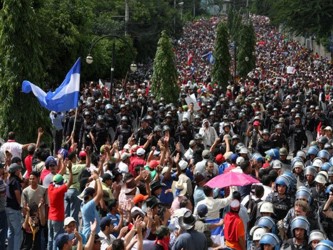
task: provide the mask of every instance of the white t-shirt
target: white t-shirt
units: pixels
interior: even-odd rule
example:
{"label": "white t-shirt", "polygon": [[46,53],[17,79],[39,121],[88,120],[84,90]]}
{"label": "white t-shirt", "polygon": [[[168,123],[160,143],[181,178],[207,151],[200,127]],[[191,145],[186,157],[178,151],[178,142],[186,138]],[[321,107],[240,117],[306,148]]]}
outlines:
{"label": "white t-shirt", "polygon": [[22,160],[22,149],[23,145],[12,140],[9,140],[1,146],[0,151],[3,158],[5,156],[5,152],[8,151],[12,154],[12,158],[17,157],[21,158]]}

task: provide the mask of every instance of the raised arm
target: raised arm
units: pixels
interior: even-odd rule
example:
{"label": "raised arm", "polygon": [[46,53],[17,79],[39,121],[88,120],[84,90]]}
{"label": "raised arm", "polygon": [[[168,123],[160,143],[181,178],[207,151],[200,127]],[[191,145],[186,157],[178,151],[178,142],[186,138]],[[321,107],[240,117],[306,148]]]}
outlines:
{"label": "raised arm", "polygon": [[93,177],[96,182],[97,189],[97,193],[95,197],[94,196],[94,201],[96,205],[98,205],[100,200],[101,200],[103,196],[103,192],[101,182],[99,178],[99,176],[95,171],[93,174]]}
{"label": "raised arm", "polygon": [[70,160],[66,160],[65,163],[66,166],[69,172],[69,178],[67,183],[66,184],[68,189],[72,184],[73,182],[72,165],[72,162]]}

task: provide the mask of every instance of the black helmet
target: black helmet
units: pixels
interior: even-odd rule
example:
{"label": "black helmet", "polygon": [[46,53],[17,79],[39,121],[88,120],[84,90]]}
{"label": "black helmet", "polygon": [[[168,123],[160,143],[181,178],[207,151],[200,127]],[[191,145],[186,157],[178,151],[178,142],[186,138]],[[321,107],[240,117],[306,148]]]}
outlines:
{"label": "black helmet", "polygon": [[91,111],[85,111],[83,115],[84,117],[92,115],[90,113],[90,112]]}
{"label": "black helmet", "polygon": [[104,117],[102,115],[98,115],[97,120],[98,121],[104,121]]}
{"label": "black helmet", "polygon": [[153,131],[156,132],[161,132],[162,130],[161,126],[157,125],[155,126]]}
{"label": "black helmet", "polygon": [[127,123],[128,119],[127,116],[122,116],[121,119],[121,121],[126,121]]}
{"label": "black helmet", "polygon": [[168,125],[164,125],[163,128],[163,132],[168,131],[170,131],[170,127]]}

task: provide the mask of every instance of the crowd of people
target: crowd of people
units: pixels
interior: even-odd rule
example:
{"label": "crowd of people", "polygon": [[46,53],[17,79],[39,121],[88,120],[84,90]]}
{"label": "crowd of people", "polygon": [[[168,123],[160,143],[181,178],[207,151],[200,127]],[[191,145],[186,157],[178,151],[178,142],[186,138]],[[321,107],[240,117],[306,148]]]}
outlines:
{"label": "crowd of people", "polygon": [[[44,129],[38,129],[36,142],[23,145],[16,141],[14,132],[8,133],[8,139],[1,147],[2,162],[0,166],[0,249],[16,250],[21,249],[95,249],[194,250],[217,249],[333,249],[333,125],[332,66],[330,62],[286,37],[271,26],[268,17],[251,16],[257,36],[256,56],[258,65],[248,76],[228,83],[226,93],[210,76],[212,64],[211,53],[214,48],[215,30],[220,18],[202,19],[187,24],[175,48],[181,91],[178,103],[165,103],[165,99],[156,100],[149,87],[149,79],[118,86],[111,101],[105,88],[93,81],[82,87],[79,108],[65,113],[51,112],[53,141],[51,146],[43,141]],[[205,184],[218,176],[231,173],[255,178],[258,183],[224,188],[212,187]]]}

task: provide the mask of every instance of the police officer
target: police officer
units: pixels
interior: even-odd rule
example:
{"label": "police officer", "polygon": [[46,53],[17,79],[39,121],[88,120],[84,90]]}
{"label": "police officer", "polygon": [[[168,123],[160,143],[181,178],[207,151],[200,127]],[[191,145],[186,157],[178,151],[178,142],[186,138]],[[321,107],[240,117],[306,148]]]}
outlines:
{"label": "police officer", "polygon": [[270,202],[273,204],[274,208],[274,213],[273,218],[277,220],[280,220],[284,218],[287,214],[289,210],[292,206],[293,205],[293,201],[291,197],[288,193],[288,189],[290,185],[290,184],[289,180],[283,175],[278,177],[275,181],[275,191],[267,196],[266,201]]}
{"label": "police officer", "polygon": [[293,152],[294,156],[296,155],[297,151],[298,151],[307,146],[307,137],[305,132],[304,127],[301,122],[301,118],[300,114],[296,114],[295,117],[295,122],[294,124],[290,126],[289,133],[290,138],[291,136],[291,141],[294,142],[294,148]]}
{"label": "police officer", "polygon": [[119,148],[122,149],[123,147],[127,142],[129,138],[132,134],[132,127],[128,124],[129,120],[127,116],[123,116],[121,119],[121,123],[117,127],[115,136],[115,140],[118,140],[119,142]]}
{"label": "police officer", "polygon": [[310,231],[310,224],[307,219],[303,216],[297,216],[292,220],[291,225],[291,231],[293,238],[291,238],[285,241],[281,249],[286,250],[292,250],[297,249],[304,250],[308,250],[312,249],[308,246],[308,238]]}
{"label": "police officer", "polygon": [[107,141],[110,142],[110,138],[108,133],[107,128],[105,125],[104,118],[102,115],[98,115],[97,120],[97,121],[93,126],[89,134],[92,141],[92,143],[94,146],[94,151],[98,153],[102,145],[104,145]]}

